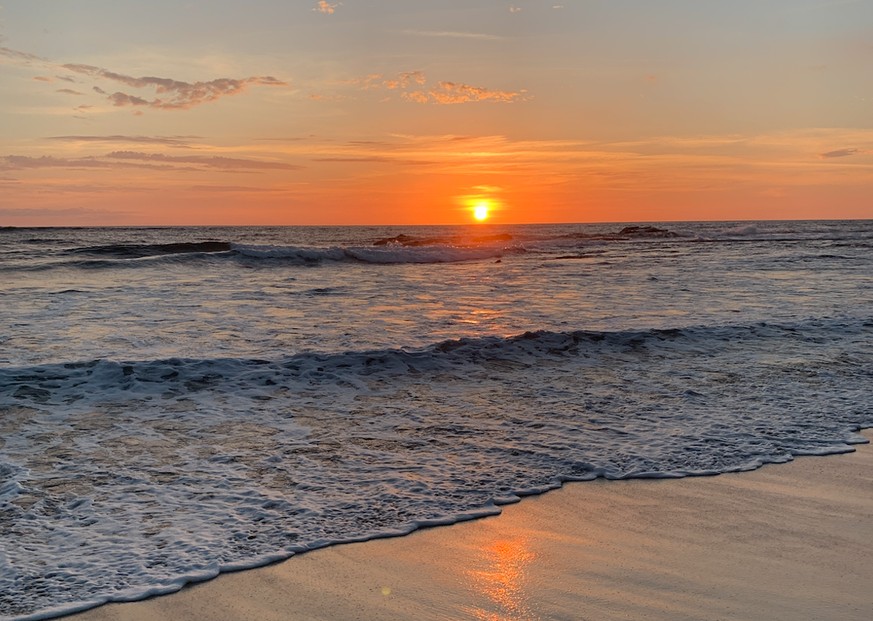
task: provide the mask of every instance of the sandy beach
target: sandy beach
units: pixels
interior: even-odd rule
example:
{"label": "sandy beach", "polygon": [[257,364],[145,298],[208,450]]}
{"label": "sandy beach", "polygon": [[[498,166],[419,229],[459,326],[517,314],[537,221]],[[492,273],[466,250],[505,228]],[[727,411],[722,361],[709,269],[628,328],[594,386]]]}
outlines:
{"label": "sandy beach", "polygon": [[873,585],[873,448],[861,444],[853,454],[799,458],[788,464],[768,466],[753,472],[676,480],[598,481],[574,484],[505,508],[501,516],[419,531],[409,536],[338,546],[301,555],[269,567],[226,575],[167,596],[131,603],[111,604],[68,618],[72,621],[240,620],[319,619],[329,620],[430,619],[531,620],[543,619],[798,620],[869,620]]}

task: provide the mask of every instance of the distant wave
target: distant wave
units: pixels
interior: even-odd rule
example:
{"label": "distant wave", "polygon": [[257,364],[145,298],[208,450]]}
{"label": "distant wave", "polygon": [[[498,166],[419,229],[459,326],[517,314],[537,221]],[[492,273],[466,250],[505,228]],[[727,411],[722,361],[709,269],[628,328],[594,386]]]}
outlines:
{"label": "distant wave", "polygon": [[70,254],[120,258],[137,258],[166,255],[196,253],[208,253],[225,252],[231,250],[231,243],[223,241],[205,241],[201,242],[181,242],[162,244],[117,244],[81,247],[69,250]]}
{"label": "distant wave", "polygon": [[502,257],[505,253],[524,252],[519,248],[508,248],[495,246],[473,247],[463,247],[443,245],[392,245],[348,247],[312,248],[285,246],[249,246],[233,244],[232,248],[235,254],[246,259],[281,261],[296,264],[309,265],[327,262],[342,262],[347,261],[377,264],[395,264],[414,263],[418,264],[462,262]]}
{"label": "distant wave", "polygon": [[346,247],[338,246],[325,248],[269,245],[246,245],[227,242],[203,242],[175,244],[97,246],[64,251],[69,258],[53,259],[3,266],[1,271],[31,271],[35,272],[66,268],[95,270],[106,269],[135,269],[152,267],[163,264],[179,264],[207,261],[236,261],[252,267],[295,266],[315,266],[332,263],[403,264],[426,264],[453,263],[500,258],[506,255],[526,252],[520,247],[392,246],[368,246]]}

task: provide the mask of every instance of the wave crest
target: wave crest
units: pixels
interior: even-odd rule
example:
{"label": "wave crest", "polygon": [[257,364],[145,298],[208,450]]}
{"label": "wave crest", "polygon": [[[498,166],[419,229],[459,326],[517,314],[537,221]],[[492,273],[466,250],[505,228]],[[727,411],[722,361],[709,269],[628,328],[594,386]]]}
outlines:
{"label": "wave crest", "polygon": [[445,245],[412,245],[408,246],[388,244],[371,247],[347,247],[313,248],[289,246],[262,246],[233,244],[232,249],[240,257],[250,260],[266,260],[287,262],[292,264],[313,265],[328,262],[356,262],[376,264],[415,264],[448,263],[481,260],[501,257],[508,252],[520,252],[520,249],[497,247],[461,247]]}

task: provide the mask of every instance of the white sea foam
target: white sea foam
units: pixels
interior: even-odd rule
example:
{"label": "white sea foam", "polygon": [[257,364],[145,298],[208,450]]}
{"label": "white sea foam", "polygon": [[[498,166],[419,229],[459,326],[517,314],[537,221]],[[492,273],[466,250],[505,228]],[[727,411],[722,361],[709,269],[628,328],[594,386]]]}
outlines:
{"label": "white sea foam", "polygon": [[719,233],[720,236],[727,237],[733,237],[740,236],[745,237],[759,235],[759,226],[752,224],[743,225],[732,227],[724,230]]}

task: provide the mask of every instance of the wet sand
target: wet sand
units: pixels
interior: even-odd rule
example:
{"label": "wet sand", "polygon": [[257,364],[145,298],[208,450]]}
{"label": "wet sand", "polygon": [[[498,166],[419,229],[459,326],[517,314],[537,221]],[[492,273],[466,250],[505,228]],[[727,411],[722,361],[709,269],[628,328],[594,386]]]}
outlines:
{"label": "wet sand", "polygon": [[577,484],[506,507],[500,516],[420,531],[408,536],[332,547],[297,556],[273,566],[221,576],[168,596],[133,603],[111,604],[67,618],[71,621],[391,620],[630,620],[869,620],[873,606],[873,446],[860,444],[854,454],[800,458],[788,464],[767,466],[755,472],[676,480],[597,481]]}

